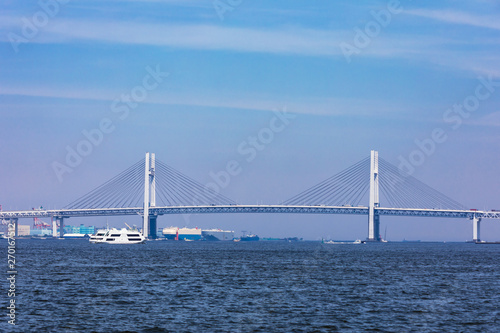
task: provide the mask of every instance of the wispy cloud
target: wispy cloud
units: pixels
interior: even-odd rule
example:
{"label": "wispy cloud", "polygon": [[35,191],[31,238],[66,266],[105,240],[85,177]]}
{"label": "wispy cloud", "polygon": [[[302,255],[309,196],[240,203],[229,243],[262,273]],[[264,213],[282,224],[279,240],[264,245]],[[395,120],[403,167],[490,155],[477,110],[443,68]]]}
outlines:
{"label": "wispy cloud", "polygon": [[484,116],[472,123],[476,125],[487,126],[500,127],[500,111],[497,111]]}
{"label": "wispy cloud", "polygon": [[[339,46],[341,42],[352,42],[355,34],[353,30],[336,30],[304,28],[300,26],[288,26],[270,28],[256,27],[236,27],[228,25],[205,24],[147,23],[132,19],[114,20],[92,19],[65,19],[61,18],[44,27],[43,31],[31,42],[38,43],[69,44],[83,42],[111,43],[133,45],[145,45],[178,49],[208,50],[238,52],[247,52],[309,56],[332,57],[332,61],[339,59],[344,62],[344,57]],[[499,77],[498,72],[494,70],[500,61],[492,52],[486,52],[481,49],[490,50],[496,47],[500,42],[481,36],[476,36],[473,41],[460,40],[456,37],[433,35],[411,31],[399,31],[396,22],[394,28],[388,29],[357,56],[357,58],[392,58],[430,63],[445,69],[457,69],[475,74],[492,74]],[[500,30],[500,23],[489,16],[480,16],[447,10],[435,10],[411,9],[406,14],[458,24],[466,24]],[[20,31],[19,18],[3,14],[0,18],[0,40],[8,43],[7,32]],[[481,51],[471,52],[464,45],[470,42],[476,43],[475,51],[480,45]],[[164,3],[177,3],[177,0],[169,0]],[[199,4],[198,0],[190,2],[194,4]]]}
{"label": "wispy cloud", "polygon": [[[63,43],[83,41],[109,42],[127,44],[136,44],[199,49],[220,50],[227,50],[247,52],[284,53],[321,55],[334,55],[340,52],[338,46],[344,33],[298,28],[289,28],[278,30],[259,29],[255,28],[223,27],[212,25],[205,25],[155,24],[119,21],[115,22],[106,21],[60,20],[45,28],[43,32],[34,42],[41,43]],[[0,18],[0,26],[5,32],[12,28],[15,21],[11,17]],[[3,41],[8,41],[4,33]]]}
{"label": "wispy cloud", "polygon": [[407,10],[406,13],[412,15],[423,17],[440,21],[450,23],[474,26],[479,27],[492,29],[496,30],[500,30],[500,22],[498,19],[498,15],[495,16],[477,15],[451,10],[436,10],[416,9],[411,10]]}
{"label": "wispy cloud", "polygon": [[[60,20],[46,28],[34,42],[39,43],[69,43],[85,41],[108,43],[144,45],[190,49],[214,50],[315,56],[338,57],[344,59],[339,45],[343,42],[352,42],[355,32],[347,30],[326,30],[310,29],[299,27],[284,27],[271,29],[209,25],[144,23],[132,21]],[[443,45],[457,44],[457,41],[437,36],[417,36],[410,34],[391,35],[389,31],[387,36],[381,37],[376,40],[357,57],[410,58],[432,58],[441,50]],[[0,17],[0,29],[6,31],[16,28],[17,21],[11,17]],[[0,36],[7,42],[5,34]]]}
{"label": "wispy cloud", "polygon": [[[291,112],[303,114],[316,115],[359,116],[373,117],[373,110],[378,110],[377,117],[393,117],[408,107],[386,100],[378,100],[346,98],[310,98],[302,96],[296,97],[272,97],[266,94],[252,93],[231,94],[227,95],[219,93],[215,96],[211,94],[200,94],[196,92],[167,92],[151,94],[143,104],[151,104],[171,106],[176,105],[216,108],[223,108],[237,110],[272,111],[283,105],[289,105]],[[112,103],[114,99],[120,97],[120,91],[83,89],[81,88],[75,89],[60,87],[12,87],[0,86],[0,96],[25,96],[39,98],[49,98],[73,100],[100,101]],[[0,107],[5,104],[1,102]]]}

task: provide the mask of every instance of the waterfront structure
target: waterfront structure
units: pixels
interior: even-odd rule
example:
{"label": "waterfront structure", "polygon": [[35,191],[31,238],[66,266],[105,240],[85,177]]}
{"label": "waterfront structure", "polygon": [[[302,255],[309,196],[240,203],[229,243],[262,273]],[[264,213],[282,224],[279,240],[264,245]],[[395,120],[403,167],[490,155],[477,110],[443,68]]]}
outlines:
{"label": "waterfront structure", "polygon": [[[372,151],[370,156],[322,182],[277,205],[244,205],[238,204],[213,190],[195,181],[155,158],[155,154],[147,153],[145,161],[140,161],[109,181],[73,202],[63,209],[46,210],[42,209],[23,211],[0,211],[0,219],[10,221],[15,227],[15,235],[19,235],[18,219],[23,218],[53,217],[53,237],[63,236],[65,219],[73,217],[135,215],[143,216],[143,233],[149,238],[156,238],[156,223],[158,216],[170,214],[243,213],[318,214],[359,214],[368,216],[368,241],[381,241],[379,230],[381,215],[470,219],[472,221],[473,241],[480,242],[480,223],[482,219],[500,219],[500,211],[483,211],[467,208],[409,175],[403,175],[401,170],[383,159],[379,159],[378,152]],[[367,206],[359,204],[369,190],[369,201]],[[384,206],[380,195],[384,194]],[[141,185],[141,177],[145,181]]]}

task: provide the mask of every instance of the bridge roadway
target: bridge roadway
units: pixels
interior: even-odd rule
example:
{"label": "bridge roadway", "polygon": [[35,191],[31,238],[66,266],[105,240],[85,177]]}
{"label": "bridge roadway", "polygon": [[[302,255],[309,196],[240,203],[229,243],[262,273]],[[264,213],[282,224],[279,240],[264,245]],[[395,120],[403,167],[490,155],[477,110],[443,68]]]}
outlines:
{"label": "bridge roadway", "polygon": [[[150,207],[149,212],[150,215],[185,214],[205,214],[210,213],[214,214],[227,213],[273,213],[296,214],[347,214],[368,215],[369,211],[368,207],[333,206],[263,205],[206,205],[202,206],[182,206]],[[42,218],[47,217],[67,218],[74,217],[109,216],[143,215],[143,207],[136,207],[134,208],[107,208],[85,209],[30,210],[26,211],[0,211],[0,219]],[[392,208],[376,207],[375,209],[379,215],[394,216],[432,217],[461,218],[487,218],[500,219],[500,212],[492,211],[458,210],[428,209],[400,208]]]}

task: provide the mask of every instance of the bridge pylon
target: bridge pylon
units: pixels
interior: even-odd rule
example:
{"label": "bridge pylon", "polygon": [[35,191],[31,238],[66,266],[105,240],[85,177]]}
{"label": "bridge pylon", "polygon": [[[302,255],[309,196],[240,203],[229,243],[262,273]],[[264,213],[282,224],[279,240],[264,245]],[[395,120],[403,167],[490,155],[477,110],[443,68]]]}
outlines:
{"label": "bridge pylon", "polygon": [[378,155],[378,151],[371,150],[371,154],[370,165],[369,204],[368,227],[368,241],[381,241],[380,236],[380,218],[378,212],[374,209],[380,206],[379,195],[379,170]]}
{"label": "bridge pylon", "polygon": [[481,218],[478,217],[474,214],[473,218],[472,216],[473,228],[473,241],[475,242],[479,242],[481,241],[480,236],[480,226]]}
{"label": "bridge pylon", "polygon": [[[63,238],[64,236],[64,217],[60,216],[56,216],[52,217],[52,237],[55,238]],[[58,230],[58,223],[59,225],[59,233]]]}
{"label": "bridge pylon", "polygon": [[146,238],[156,239],[157,217],[156,215],[150,215],[149,209],[156,206],[156,190],[155,167],[155,154],[147,152],[145,159],[145,175],[144,198],[144,203],[143,226],[143,233]]}

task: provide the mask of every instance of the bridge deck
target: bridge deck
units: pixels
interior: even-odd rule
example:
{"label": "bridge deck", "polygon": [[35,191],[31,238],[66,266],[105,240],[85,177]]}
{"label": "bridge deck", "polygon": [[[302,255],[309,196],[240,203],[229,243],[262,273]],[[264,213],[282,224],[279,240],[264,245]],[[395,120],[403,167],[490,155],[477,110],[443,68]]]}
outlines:
{"label": "bridge deck", "polygon": [[[286,205],[206,205],[202,206],[182,206],[150,207],[150,214],[158,215],[175,214],[214,214],[237,213],[260,213],[305,214],[343,214],[368,215],[368,207],[332,206],[308,206]],[[113,208],[91,209],[71,209],[49,210],[5,211],[0,211],[0,219],[58,217],[79,217],[104,216],[143,215],[143,207],[136,207],[134,208]],[[375,209],[379,215],[401,216],[430,217],[465,218],[471,218],[475,216],[478,218],[489,218],[500,219],[500,212],[492,211],[456,210],[426,209],[400,208],[391,208],[377,207]]]}

